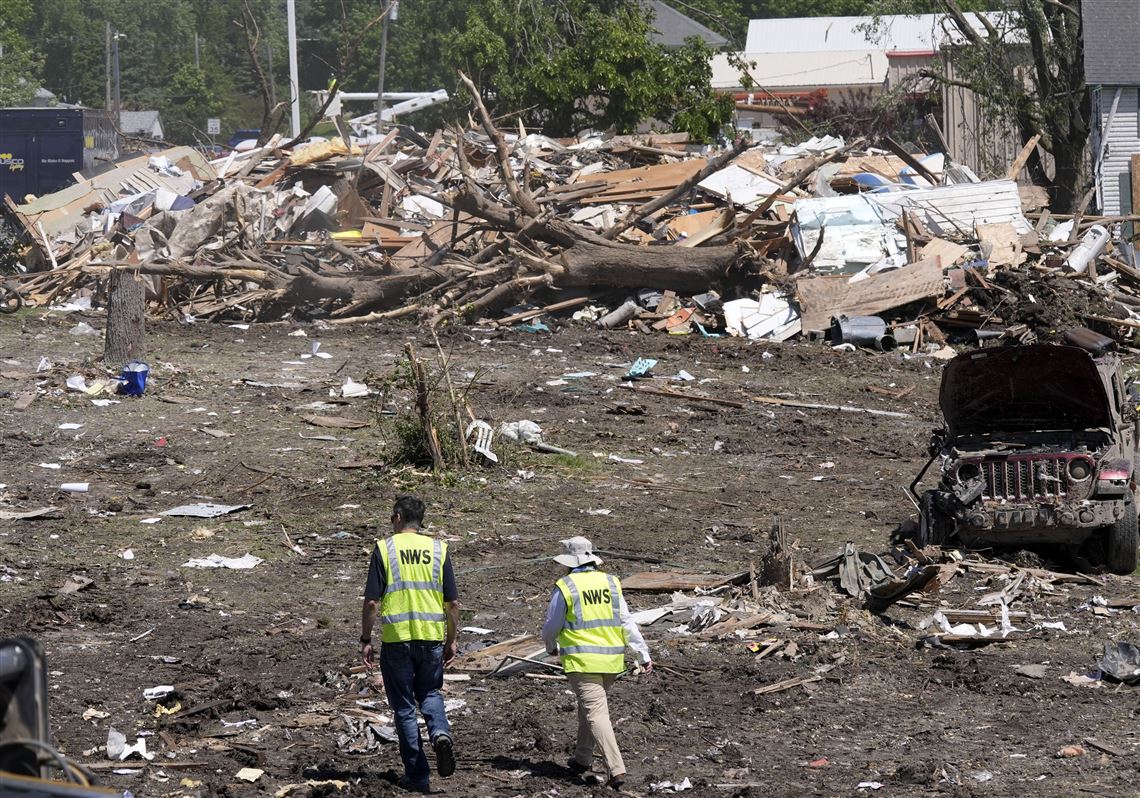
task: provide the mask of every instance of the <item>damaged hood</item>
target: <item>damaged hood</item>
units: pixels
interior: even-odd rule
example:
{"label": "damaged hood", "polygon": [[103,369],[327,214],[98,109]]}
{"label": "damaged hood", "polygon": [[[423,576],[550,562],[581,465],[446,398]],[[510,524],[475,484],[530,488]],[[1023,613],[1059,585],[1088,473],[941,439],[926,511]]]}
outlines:
{"label": "damaged hood", "polygon": [[940,391],[940,405],[951,438],[994,433],[1040,430],[1082,430],[1113,427],[1113,418],[1110,398],[1106,393],[1096,362],[1088,351],[1076,347],[1037,344],[961,354],[946,365]]}

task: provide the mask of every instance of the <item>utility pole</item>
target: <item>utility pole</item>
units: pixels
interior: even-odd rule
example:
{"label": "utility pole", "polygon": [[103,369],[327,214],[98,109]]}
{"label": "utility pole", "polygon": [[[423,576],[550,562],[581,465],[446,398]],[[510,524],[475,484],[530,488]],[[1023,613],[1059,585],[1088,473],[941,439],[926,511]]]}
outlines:
{"label": "utility pole", "polygon": [[395,4],[394,0],[381,0],[382,3],[388,3],[389,7],[385,11],[381,24],[381,43],[379,59],[378,80],[376,115],[376,130],[378,135],[381,128],[381,122],[384,105],[383,97],[385,82],[387,44],[389,21],[392,16],[392,11]]}
{"label": "utility pole", "polygon": [[287,0],[287,18],[290,82],[292,136],[296,139],[300,134],[301,129],[300,114],[300,94],[298,72],[295,0]]}
{"label": "utility pole", "polygon": [[195,63],[196,70],[200,70],[200,59],[199,36],[195,30],[194,37],[194,41]]}
{"label": "utility pole", "polygon": [[267,39],[266,43],[267,47],[267,51],[270,97],[271,108],[277,106],[276,93],[276,85],[273,64],[273,52],[271,42]]}
{"label": "utility pole", "polygon": [[119,42],[120,38],[125,38],[125,36],[117,31],[112,36],[112,69],[114,85],[114,108],[115,122],[116,126],[121,126],[121,81],[120,77]]}
{"label": "utility pole", "polygon": [[111,28],[111,24],[108,20],[105,24],[105,109],[109,111],[112,106],[112,92],[111,39],[112,33]]}

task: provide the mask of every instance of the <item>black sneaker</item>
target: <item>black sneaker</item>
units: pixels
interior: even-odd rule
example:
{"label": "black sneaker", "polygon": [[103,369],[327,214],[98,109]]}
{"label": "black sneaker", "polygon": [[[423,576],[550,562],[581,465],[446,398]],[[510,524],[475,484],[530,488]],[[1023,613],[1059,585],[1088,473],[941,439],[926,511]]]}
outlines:
{"label": "black sneaker", "polygon": [[607,784],[608,787],[616,791],[621,790],[625,782],[624,774],[610,778]]}
{"label": "black sneaker", "polygon": [[428,782],[419,783],[413,782],[410,778],[405,775],[400,777],[397,783],[397,786],[407,791],[425,794],[431,794],[430,786]]}
{"label": "black sneaker", "polygon": [[440,734],[434,742],[433,747],[436,755],[438,772],[441,777],[449,777],[455,772],[456,766],[453,749],[453,741],[448,735]]}
{"label": "black sneaker", "polygon": [[583,774],[591,770],[591,765],[583,764],[579,762],[576,759],[572,758],[567,763],[567,768],[576,774]]}

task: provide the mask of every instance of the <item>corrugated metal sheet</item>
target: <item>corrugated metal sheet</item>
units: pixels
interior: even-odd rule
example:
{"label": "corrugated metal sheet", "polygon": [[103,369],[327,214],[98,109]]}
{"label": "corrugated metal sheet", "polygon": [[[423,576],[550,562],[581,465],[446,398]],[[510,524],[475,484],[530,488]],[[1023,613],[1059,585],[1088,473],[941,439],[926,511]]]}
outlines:
{"label": "corrugated metal sheet", "polygon": [[937,235],[973,237],[977,224],[1009,223],[1020,235],[1033,230],[1022,212],[1019,192],[1015,181],[1001,180],[921,189],[798,200],[794,205],[796,221],[791,232],[802,257],[814,249],[822,228],[824,241],[813,263],[813,269],[822,273],[851,273],[879,260],[906,252],[906,240],[898,228],[897,221],[904,210],[919,217],[925,226]]}
{"label": "corrugated metal sheet", "polygon": [[1082,7],[1082,18],[1086,80],[1089,85],[1095,86],[1140,85],[1140,60],[1137,56],[1137,43],[1140,39],[1140,3],[1136,0],[1084,0]]}
{"label": "corrugated metal sheet", "polygon": [[[888,86],[896,87],[911,79],[923,70],[932,67],[937,57],[936,54],[888,53]],[[910,87],[910,91],[928,91],[932,85],[931,79],[925,78]]]}
{"label": "corrugated metal sheet", "polygon": [[[833,86],[885,86],[888,69],[888,57],[883,51],[863,49],[851,51],[793,53],[745,53],[740,57],[749,64],[749,75],[756,84],[770,90],[796,88],[809,88]],[[717,55],[712,58],[712,87],[722,89],[740,88],[741,83],[739,71],[729,63],[727,55]]]}
{"label": "corrugated metal sheet", "polygon": [[[979,175],[1003,175],[1020,150],[1022,143],[1020,129],[1010,121],[994,117],[979,106],[978,100],[973,91],[956,86],[946,86],[943,90],[943,130],[952,154],[957,161],[969,167]],[[947,59],[944,65],[947,75],[952,79],[957,77],[952,61]]]}
{"label": "corrugated metal sheet", "polygon": [[[959,234],[964,231],[971,232],[977,224],[1010,223],[1018,233],[1029,233],[1032,229],[1022,213],[1020,196],[1016,182],[1007,180],[998,180],[978,183],[938,187],[924,191],[909,192],[901,195],[904,206],[923,215],[923,221],[932,231],[939,235]],[[882,197],[892,197],[897,195],[875,195]]]}
{"label": "corrugated metal sheet", "polygon": [[1140,90],[1134,86],[1121,87],[1119,103],[1110,129],[1108,123],[1117,87],[1106,87],[1096,92],[1095,104],[1100,146],[1107,142],[1104,158],[1101,163],[1099,183],[1102,207],[1102,212],[1107,215],[1118,215],[1132,212],[1130,163],[1132,155],[1140,153],[1140,126],[1138,122],[1138,94]]}
{"label": "corrugated metal sheet", "polygon": [[[885,51],[935,50],[943,44],[956,39],[957,34],[952,24],[944,23],[945,15],[937,14],[918,15],[883,15],[877,19],[871,16],[815,17],[750,20],[746,40],[745,51],[756,53],[826,52],[832,50],[855,50],[875,48]],[[985,16],[999,28],[1008,26],[1009,15],[993,11]],[[975,28],[984,33],[984,29],[974,20]]]}
{"label": "corrugated metal sheet", "polygon": [[883,41],[877,42],[862,28],[872,23],[874,18],[865,16],[762,19],[749,21],[745,51],[775,53],[820,52],[835,50],[857,50],[878,47],[884,50],[895,49],[906,50],[935,49],[938,33],[935,28],[938,15],[928,14],[919,16],[891,15],[882,17]]}

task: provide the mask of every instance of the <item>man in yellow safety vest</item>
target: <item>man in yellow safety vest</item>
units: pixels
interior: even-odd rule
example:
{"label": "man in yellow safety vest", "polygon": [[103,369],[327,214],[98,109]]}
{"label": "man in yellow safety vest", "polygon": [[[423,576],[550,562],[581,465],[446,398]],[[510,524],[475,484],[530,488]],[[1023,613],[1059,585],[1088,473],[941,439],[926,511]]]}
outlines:
{"label": "man in yellow safety vest", "polygon": [[443,669],[455,656],[459,604],[454,572],[446,543],[419,532],[425,510],[424,502],[413,496],[398,497],[391,516],[393,536],[375,541],[362,611],[362,659],[370,671],[374,666],[373,628],[380,605],[381,642],[379,653],[381,674],[388,702],[393,712],[405,774],[398,785],[414,792],[428,793],[430,769],[422,745],[416,717],[417,705],[424,718],[441,777],[450,776],[455,770],[453,741],[442,697]]}
{"label": "man in yellow safety vest", "polygon": [[653,667],[648,648],[627,607],[617,578],[598,569],[602,564],[588,539],[579,536],[562,541],[564,552],[553,560],[568,569],[569,573],[558,581],[552,593],[542,635],[548,653],[560,656],[563,669],[577,700],[578,712],[578,730],[576,750],[567,767],[582,775],[591,769],[595,745],[601,750],[607,773],[607,785],[617,790],[623,785],[626,771],[609,716],[607,694],[619,675],[625,670],[624,653],[627,646],[636,654],[645,673],[651,673]]}

